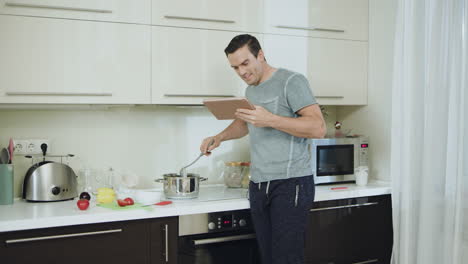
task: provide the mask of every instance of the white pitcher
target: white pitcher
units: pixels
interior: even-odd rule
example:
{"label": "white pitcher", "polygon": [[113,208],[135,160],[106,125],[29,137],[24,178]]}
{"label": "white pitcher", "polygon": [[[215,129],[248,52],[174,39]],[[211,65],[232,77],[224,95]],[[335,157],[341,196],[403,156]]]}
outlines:
{"label": "white pitcher", "polygon": [[368,172],[369,168],[366,166],[359,166],[359,167],[355,169],[356,184],[359,186],[363,186],[367,185],[368,179]]}

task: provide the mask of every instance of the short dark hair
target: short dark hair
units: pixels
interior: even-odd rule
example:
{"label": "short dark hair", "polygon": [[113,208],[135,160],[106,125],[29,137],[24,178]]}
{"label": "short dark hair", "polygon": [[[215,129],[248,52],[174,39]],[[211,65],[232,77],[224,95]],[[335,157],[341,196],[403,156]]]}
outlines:
{"label": "short dark hair", "polygon": [[254,36],[247,34],[241,34],[243,35],[238,35],[233,38],[225,49],[224,51],[226,55],[227,56],[233,53],[246,45],[248,46],[249,50],[254,56],[256,59],[258,55],[258,54],[261,49],[261,47],[259,41]]}

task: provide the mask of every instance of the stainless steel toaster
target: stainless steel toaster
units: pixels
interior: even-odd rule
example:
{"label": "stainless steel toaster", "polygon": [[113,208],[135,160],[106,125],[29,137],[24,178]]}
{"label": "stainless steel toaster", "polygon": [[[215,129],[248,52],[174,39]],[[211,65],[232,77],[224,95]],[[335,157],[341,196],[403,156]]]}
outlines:
{"label": "stainless steel toaster", "polygon": [[59,201],[69,200],[77,197],[77,177],[72,168],[65,164],[51,161],[41,161],[43,162],[36,163],[29,168],[25,176],[23,184],[23,191],[22,198],[28,201],[39,202]]}

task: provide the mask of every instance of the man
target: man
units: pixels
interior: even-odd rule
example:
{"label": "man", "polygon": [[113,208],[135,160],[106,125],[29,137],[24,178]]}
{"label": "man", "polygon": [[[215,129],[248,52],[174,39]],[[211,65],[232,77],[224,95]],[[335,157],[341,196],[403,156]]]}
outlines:
{"label": "man", "polygon": [[199,150],[207,155],[224,141],[239,138],[249,134],[251,151],[251,180],[249,188],[250,207],[263,264],[275,263],[282,264],[290,263],[303,264],[304,240],[308,211],[313,202],[315,190],[311,168],[310,138],[322,138],[326,131],[325,123],[321,111],[312,94],[307,80],[303,75],[284,69],[271,67],[268,63],[257,39],[251,35],[245,34],[234,37],[225,50],[228,61],[237,74],[249,85],[246,90],[246,96],[251,103],[255,105],[255,110],[237,109],[235,120],[224,130],[218,134],[203,140]]}

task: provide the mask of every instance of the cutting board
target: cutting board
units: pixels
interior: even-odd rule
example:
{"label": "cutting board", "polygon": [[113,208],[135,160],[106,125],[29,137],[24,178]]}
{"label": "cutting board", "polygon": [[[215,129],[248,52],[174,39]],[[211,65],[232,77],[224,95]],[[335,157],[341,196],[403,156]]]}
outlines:
{"label": "cutting board", "polygon": [[139,209],[152,210],[152,207],[150,206],[144,206],[143,204],[139,203],[135,203],[134,205],[130,205],[124,206],[122,207],[117,204],[117,202],[111,202],[113,203],[97,204],[97,206],[114,210],[126,210]]}

